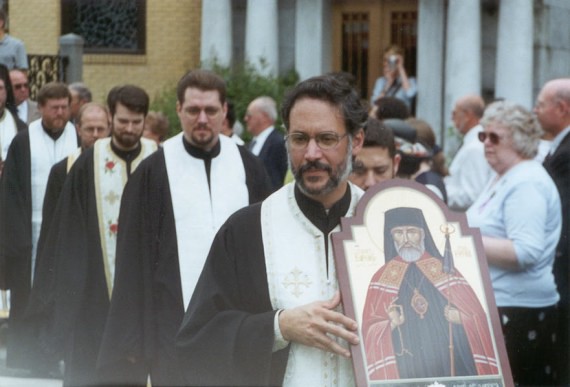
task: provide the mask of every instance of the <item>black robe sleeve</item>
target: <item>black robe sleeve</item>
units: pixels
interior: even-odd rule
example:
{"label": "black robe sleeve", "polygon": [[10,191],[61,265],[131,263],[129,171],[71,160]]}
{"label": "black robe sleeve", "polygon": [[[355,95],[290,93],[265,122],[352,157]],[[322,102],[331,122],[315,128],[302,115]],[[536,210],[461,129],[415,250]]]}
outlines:
{"label": "black robe sleeve", "polygon": [[271,132],[259,154],[259,158],[263,160],[266,169],[270,179],[272,187],[272,191],[275,191],[284,185],[284,181],[286,174],[288,165],[287,164],[287,152],[283,135],[277,128]]}
{"label": "black robe sleeve", "polygon": [[56,207],[48,209],[51,222],[48,235],[44,240],[38,256],[39,257],[31,300],[28,310],[28,316],[40,315],[50,319],[42,328],[40,339],[43,349],[53,355],[62,358],[64,349],[70,338],[85,300],[86,288],[93,282],[87,278],[100,273],[91,272],[90,261],[101,256],[100,243],[93,185],[93,152],[90,150],[81,155],[70,172],[61,189]]}
{"label": "black robe sleeve", "polygon": [[68,159],[67,157],[57,163],[51,168],[47,183],[42,210],[42,222],[38,244],[38,251],[42,250],[48,231],[50,227],[58,200],[67,176],[67,167]]}
{"label": "black robe sleeve", "polygon": [[562,225],[561,236],[557,247],[553,270],[554,276],[561,299],[560,304],[563,308],[567,316],[569,315],[570,303],[570,133],[562,141],[554,154],[544,161],[544,166],[554,181],[558,189],[560,195],[562,208]]}
{"label": "black robe sleeve", "polygon": [[[47,255],[43,253],[47,241],[52,241],[57,237],[57,231],[54,229],[49,236],[49,232],[55,227],[52,224],[56,208],[67,174],[67,157],[52,166],[48,179],[42,209],[42,221],[37,250],[36,265],[34,269],[34,281],[33,288],[38,287],[37,284],[47,279],[47,275],[52,274],[54,270],[54,264],[53,255]],[[35,312],[42,313],[40,304],[36,303],[37,299],[35,296],[46,297],[49,293],[45,291],[49,289],[42,283],[39,287],[40,291],[38,292],[33,289],[28,310],[33,315]],[[49,295],[53,295],[50,291]]]}
{"label": "black robe sleeve", "polygon": [[184,364],[183,369],[189,385],[243,385],[254,386],[281,385],[288,356],[288,348],[273,353],[275,312],[270,303],[261,235],[260,216],[261,203],[240,210],[232,215],[217,234],[185,316],[177,340],[180,358]]}
{"label": "black robe sleeve", "polygon": [[42,222],[38,244],[34,274],[34,278],[25,316],[26,320],[35,327],[35,335],[38,339],[42,353],[38,354],[39,357],[52,358],[61,357],[61,348],[51,347],[52,342],[44,344],[42,339],[49,335],[47,331],[50,325],[49,320],[52,316],[56,296],[54,287],[55,261],[55,249],[57,238],[57,230],[56,226],[51,226],[58,201],[67,173],[67,157],[51,169],[48,181],[42,209]]}
{"label": "black robe sleeve", "polygon": [[263,200],[273,192],[272,188],[271,181],[261,160],[250,152],[243,146],[238,146],[246,173],[246,184],[248,188],[249,198],[249,203],[251,204],[259,202]]}
{"label": "black robe sleeve", "polygon": [[[29,148],[29,132],[25,130],[15,136],[9,148],[8,154],[4,164],[0,185],[0,285],[1,289],[21,288],[24,294],[22,294],[23,300],[27,300],[31,278],[32,227],[31,222],[31,162]],[[18,308],[18,299],[12,298],[12,308]],[[25,308],[25,304],[19,307]]]}

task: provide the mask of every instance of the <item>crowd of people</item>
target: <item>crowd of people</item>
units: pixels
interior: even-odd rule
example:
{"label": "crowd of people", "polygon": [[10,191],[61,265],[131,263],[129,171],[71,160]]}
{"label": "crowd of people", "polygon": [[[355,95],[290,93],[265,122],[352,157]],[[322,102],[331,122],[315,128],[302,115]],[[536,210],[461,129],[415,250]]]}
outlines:
{"label": "crowd of people", "polygon": [[[329,379],[342,386],[355,385],[349,347],[361,343],[357,322],[343,314],[330,235],[340,229],[340,218],[351,216],[364,191],[387,179],[402,178],[421,182],[454,211],[465,212],[469,225],[480,229],[513,377],[518,385],[559,385],[568,383],[569,292],[568,243],[570,168],[570,79],[550,80],[540,92],[534,112],[507,100],[486,104],[479,95],[466,95],[455,103],[452,120],[464,143],[448,167],[431,126],[409,110],[417,84],[404,71],[402,54],[392,49],[385,54],[385,72],[370,105],[364,103],[346,76],[332,73],[303,80],[285,95],[280,111],[286,134],[275,126],[280,110],[273,98],[261,95],[250,102],[244,117],[236,116],[223,79],[209,70],[195,69],[181,76],[176,89],[177,123],[169,123],[162,113],[149,111],[150,99],[144,88],[129,84],[116,86],[108,93],[106,103],[93,102],[87,85],[52,82],[41,87],[36,103],[30,100],[26,71],[0,65],[0,146],[3,152],[0,185],[0,287],[11,291],[6,365],[28,371],[31,376],[62,377],[65,386],[121,385],[152,386],[225,385],[328,385]],[[397,244],[425,233],[425,220],[414,210],[400,209],[398,217],[386,219],[387,235]],[[394,325],[417,339],[423,323],[393,319]],[[241,117],[252,138],[247,145],[232,129]],[[311,285],[301,290],[285,285],[291,275]],[[457,367],[475,375],[482,367],[473,360]],[[384,362],[381,351],[367,343],[366,350],[379,364]],[[442,259],[428,237],[429,261]],[[469,302],[462,310],[484,315],[482,308]],[[459,312],[451,318],[442,303],[440,320],[461,319]],[[169,126],[178,124],[182,131],[168,139]],[[389,292],[378,298],[380,303],[395,301]],[[408,376],[393,364],[390,375]],[[464,341],[472,347],[473,335],[466,330]],[[407,263],[410,268],[426,259],[417,257]],[[390,333],[383,332],[387,347],[392,348]],[[368,310],[371,330],[377,315]],[[285,183],[288,171],[293,182]],[[546,144],[546,155],[538,151]]]}

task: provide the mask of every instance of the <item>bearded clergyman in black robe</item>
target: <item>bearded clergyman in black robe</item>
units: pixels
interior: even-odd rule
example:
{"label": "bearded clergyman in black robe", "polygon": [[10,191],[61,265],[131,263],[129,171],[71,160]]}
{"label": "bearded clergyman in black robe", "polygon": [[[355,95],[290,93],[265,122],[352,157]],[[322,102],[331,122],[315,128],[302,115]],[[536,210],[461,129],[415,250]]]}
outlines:
{"label": "bearded clergyman in black robe", "polygon": [[42,220],[42,206],[49,173],[52,166],[76,149],[78,145],[78,139],[74,126],[68,122],[69,114],[70,93],[66,85],[58,82],[51,82],[42,87],[38,95],[38,105],[43,118],[31,122],[27,130],[19,131],[12,141],[4,164],[0,186],[0,275],[4,280],[4,287],[10,290],[10,310],[7,346],[7,367],[33,370],[39,365],[34,360],[37,347],[32,328],[24,317],[30,294],[36,262],[38,241]]}
{"label": "bearded clergyman in black robe", "polygon": [[66,179],[53,214],[48,236],[40,254],[40,264],[32,293],[32,303],[28,308],[28,318],[33,319],[36,314],[47,321],[39,329],[38,337],[44,356],[54,359],[63,359],[65,363],[63,386],[87,386],[108,385],[114,383],[116,377],[110,372],[100,372],[97,368],[97,359],[109,306],[115,269],[115,250],[121,197],[125,184],[144,159],[157,150],[156,142],[141,138],[144,128],[144,119],[149,109],[149,96],[142,88],[132,85],[114,87],[109,93],[108,100],[112,122],[111,136],[97,141],[92,148],[85,150],[74,163]]}
{"label": "bearded clergyman in black robe", "polygon": [[146,385],[149,374],[154,386],[186,386],[182,373],[189,365],[179,363],[175,350],[175,337],[216,231],[231,214],[241,208],[264,199],[271,191],[269,179],[261,161],[248,151],[220,133],[227,109],[225,81],[212,72],[204,70],[192,70],[180,79],[177,89],[177,111],[183,131],[163,143],[163,147],[142,163],[127,184],[122,199],[117,246],[115,281],[109,314],[99,358],[100,370],[122,371],[121,385]]}
{"label": "bearded clergyman in black robe", "polygon": [[244,208],[230,217],[217,234],[181,327],[177,342],[188,385],[237,386],[312,386],[335,385],[348,387],[356,385],[348,346],[358,344],[357,323],[343,314],[330,235],[340,229],[340,218],[353,215],[363,191],[347,181],[353,157],[361,148],[364,138],[362,127],[367,116],[357,92],[341,77],[331,74],[305,80],[292,89],[282,104],[282,118],[288,132],[287,143],[289,162],[296,181],[282,187],[261,203]]}

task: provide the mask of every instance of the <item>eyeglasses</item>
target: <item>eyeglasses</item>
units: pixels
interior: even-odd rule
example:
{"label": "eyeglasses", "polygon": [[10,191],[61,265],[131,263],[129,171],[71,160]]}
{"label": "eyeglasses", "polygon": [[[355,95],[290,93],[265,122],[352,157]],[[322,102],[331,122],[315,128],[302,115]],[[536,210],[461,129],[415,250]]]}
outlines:
{"label": "eyeglasses", "polygon": [[492,132],[479,132],[478,134],[478,138],[480,142],[484,143],[488,137],[490,141],[493,145],[497,145],[500,141],[503,138],[496,133]]}
{"label": "eyeglasses", "polygon": [[29,84],[28,83],[25,83],[21,84],[14,84],[13,86],[15,90],[18,90],[26,88],[26,90],[29,86]]}
{"label": "eyeglasses", "polygon": [[198,117],[201,113],[203,110],[208,118],[212,118],[216,116],[221,110],[220,108],[212,106],[210,106],[203,108],[192,106],[185,109],[186,113],[190,116],[194,118]]}
{"label": "eyeglasses", "polygon": [[319,133],[312,137],[305,133],[294,132],[287,135],[286,138],[291,149],[297,150],[301,150],[305,149],[308,145],[311,139],[315,138],[314,139],[318,147],[322,150],[327,150],[335,148],[343,138],[349,134],[340,135],[334,132],[323,132]]}

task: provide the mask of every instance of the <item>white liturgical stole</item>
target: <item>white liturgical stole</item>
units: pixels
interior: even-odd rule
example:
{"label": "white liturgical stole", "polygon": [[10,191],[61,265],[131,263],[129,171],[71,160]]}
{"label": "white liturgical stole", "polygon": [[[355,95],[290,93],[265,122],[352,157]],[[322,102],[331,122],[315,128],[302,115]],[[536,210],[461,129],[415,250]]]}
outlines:
{"label": "white liturgical stole", "polygon": [[75,162],[81,154],[82,152],[82,148],[80,147],[78,147],[75,151],[68,155],[67,159],[66,168],[67,173],[68,173]]}
{"label": "white liturgical stole", "polygon": [[[126,162],[114,153],[111,147],[111,138],[104,138],[95,142],[93,159],[94,165],[95,194],[96,198],[98,220],[102,254],[109,297],[111,296],[114,279],[116,247],[118,226],[118,221],[121,199],[124,187],[128,179]],[[140,163],[157,149],[156,142],[141,137],[141,152],[131,163],[131,173],[133,173]]]}
{"label": "white liturgical stole", "polygon": [[238,147],[232,140],[222,135],[219,136],[221,148],[219,155],[211,160],[210,177],[210,187],[208,183],[204,160],[193,157],[187,152],[183,144],[182,133],[166,141],[163,146],[174,214],[183,300],[185,309],[187,307],[201,272],[215,234],[228,217],[239,209],[249,204],[249,195],[246,183],[246,173]]}
{"label": "white liturgical stole", "polygon": [[74,151],[77,147],[77,136],[75,128],[71,123],[67,123],[61,136],[55,141],[42,129],[41,118],[29,124],[30,158],[31,156],[31,184],[32,206],[32,280],[35,265],[37,250],[37,243],[41,227],[42,217],[42,210],[47,182],[51,168],[55,163],[61,160]]}
{"label": "white liturgical stole", "polygon": [[[326,236],[303,215],[295,199],[293,182],[282,188],[263,202],[261,212],[262,234],[270,298],[274,310],[292,308],[318,301],[324,301],[333,297],[338,288],[334,259],[330,235]],[[355,384],[351,360],[316,348],[303,345],[292,342],[290,348],[283,386],[351,386]],[[346,216],[351,216],[363,191],[351,184],[351,204]],[[329,248],[328,271],[324,237],[329,238]],[[348,343],[338,340],[341,345],[348,348]],[[341,226],[337,226],[332,232],[338,231]]]}
{"label": "white liturgical stole", "polygon": [[17,127],[14,118],[10,112],[5,108],[4,113],[0,119],[0,142],[1,156],[1,160],[5,161],[8,151],[10,145],[17,132]]}

